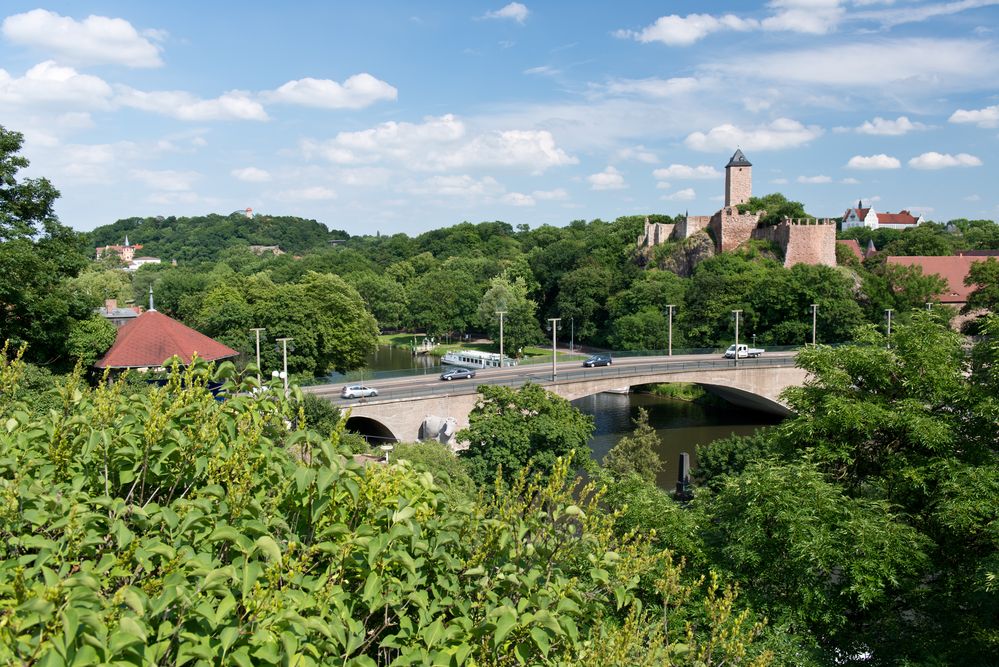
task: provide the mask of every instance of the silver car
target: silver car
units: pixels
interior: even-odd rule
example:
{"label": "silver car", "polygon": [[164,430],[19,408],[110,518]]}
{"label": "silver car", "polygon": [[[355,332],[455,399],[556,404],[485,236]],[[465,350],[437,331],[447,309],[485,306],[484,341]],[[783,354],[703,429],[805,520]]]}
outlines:
{"label": "silver car", "polygon": [[352,385],[348,386],[344,386],[341,392],[341,398],[354,398],[377,397],[379,393],[377,389],[362,385]]}

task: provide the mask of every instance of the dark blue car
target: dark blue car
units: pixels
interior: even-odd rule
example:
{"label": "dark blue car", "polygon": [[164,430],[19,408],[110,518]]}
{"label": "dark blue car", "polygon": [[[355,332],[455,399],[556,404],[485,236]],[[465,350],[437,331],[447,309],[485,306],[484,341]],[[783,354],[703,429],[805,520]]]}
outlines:
{"label": "dark blue car", "polygon": [[608,366],[612,364],[612,359],[610,354],[598,354],[590,357],[583,362],[583,367],[587,367]]}

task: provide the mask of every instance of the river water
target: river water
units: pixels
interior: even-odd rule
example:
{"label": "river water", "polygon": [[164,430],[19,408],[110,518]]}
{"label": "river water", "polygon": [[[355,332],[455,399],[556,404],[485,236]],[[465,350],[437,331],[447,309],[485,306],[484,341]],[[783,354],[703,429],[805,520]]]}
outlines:
{"label": "river water", "polygon": [[707,405],[659,397],[644,393],[617,394],[613,393],[601,393],[573,401],[573,405],[581,411],[594,417],[595,431],[590,441],[591,454],[599,462],[622,437],[632,433],[641,407],[648,411],[650,424],[656,430],[661,442],[657,452],[665,464],[657,479],[658,486],[669,489],[675,488],[680,452],[690,453],[692,468],[696,467],[696,446],[734,435],[750,435],[763,426],[779,423],[780,417],[727,404]]}
{"label": "river water", "polygon": [[[666,465],[658,478],[659,486],[670,489],[675,488],[679,454],[686,451],[690,454],[692,468],[696,465],[696,446],[735,434],[747,435],[764,426],[779,423],[779,417],[726,404],[715,406],[663,398],[643,393],[620,394],[602,393],[574,401],[573,405],[585,413],[594,416],[595,430],[590,442],[593,457],[599,462],[620,438],[633,432],[640,406],[649,412],[650,423],[660,436],[661,446],[658,452]],[[412,356],[408,349],[382,345],[371,354],[362,376],[367,379],[375,378],[379,372],[419,369],[429,374],[434,374],[440,371],[436,356]],[[352,372],[351,380],[358,376]]]}

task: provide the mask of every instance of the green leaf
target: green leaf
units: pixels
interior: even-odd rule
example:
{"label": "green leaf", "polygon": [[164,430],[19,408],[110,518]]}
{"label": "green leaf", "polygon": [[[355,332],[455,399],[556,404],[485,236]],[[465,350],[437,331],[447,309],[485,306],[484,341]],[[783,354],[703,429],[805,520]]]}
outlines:
{"label": "green leaf", "polygon": [[264,535],[257,539],[255,546],[257,550],[262,552],[270,562],[281,562],[281,550],[275,540],[271,536]]}
{"label": "green leaf", "polygon": [[494,648],[498,648],[509,634],[517,625],[517,618],[515,614],[511,609],[503,612],[495,623],[495,627],[493,635],[493,644]]}

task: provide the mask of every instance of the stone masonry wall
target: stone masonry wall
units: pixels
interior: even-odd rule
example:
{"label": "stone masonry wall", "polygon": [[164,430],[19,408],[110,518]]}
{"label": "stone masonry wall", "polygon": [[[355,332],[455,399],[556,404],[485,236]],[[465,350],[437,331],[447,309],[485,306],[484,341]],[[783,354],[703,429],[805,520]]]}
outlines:
{"label": "stone masonry wall", "polygon": [[808,224],[794,224],[783,222],[778,225],[756,229],[751,236],[756,239],[773,241],[781,247],[785,257],[784,266],[789,267],[802,263],[816,265],[836,266],[835,243],[836,224],[832,222],[827,222]]}
{"label": "stone masonry wall", "polygon": [[725,208],[732,207],[744,203],[752,196],[752,178],[751,167],[733,167],[726,167],[725,202]]}
{"label": "stone masonry wall", "polygon": [[750,213],[740,214],[735,207],[727,207],[722,209],[711,218],[710,227],[716,241],[716,251],[721,252],[728,252],[734,250],[750,239],[759,222],[762,213]]}
{"label": "stone masonry wall", "polygon": [[673,240],[682,240],[690,237],[707,228],[711,220],[711,216],[691,216],[687,215],[685,219],[681,219],[676,225],[673,232]]}
{"label": "stone masonry wall", "polygon": [[672,224],[646,222],[645,225],[643,235],[638,239],[638,247],[649,247],[659,245],[666,242],[671,236],[674,230],[674,225]]}

